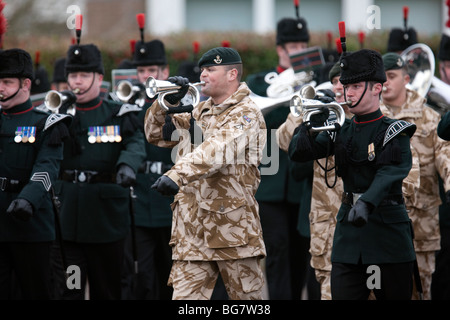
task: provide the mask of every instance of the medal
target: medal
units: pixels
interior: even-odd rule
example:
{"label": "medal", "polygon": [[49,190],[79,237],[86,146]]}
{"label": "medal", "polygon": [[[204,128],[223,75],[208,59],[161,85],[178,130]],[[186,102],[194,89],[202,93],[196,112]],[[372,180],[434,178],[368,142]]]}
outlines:
{"label": "medal", "polygon": [[122,139],[120,135],[120,128],[117,124],[115,127],[114,125],[114,132],[115,142],[121,142]]}
{"label": "medal", "polygon": [[29,127],[24,127],[23,135],[22,138],[22,142],[24,143],[28,142]]}
{"label": "medal", "polygon": [[98,143],[102,143],[101,142],[100,127],[96,126],[95,129],[96,142]]}
{"label": "medal", "polygon": [[108,126],[107,129],[108,142],[112,142],[111,143],[115,141],[114,132],[114,127],[112,126]]}
{"label": "medal", "polygon": [[88,142],[91,144],[95,143],[96,141],[94,129],[94,127],[89,127],[88,132]]}
{"label": "medal", "polygon": [[368,159],[369,161],[373,161],[375,158],[375,156],[374,143],[371,143],[368,147]]}
{"label": "medal", "polygon": [[31,131],[30,129],[30,134],[28,140],[29,143],[34,143],[35,141],[35,127],[30,127]]}
{"label": "medal", "polygon": [[15,130],[15,135],[14,140],[16,143],[20,143],[22,140],[22,127],[17,127],[16,132]]}

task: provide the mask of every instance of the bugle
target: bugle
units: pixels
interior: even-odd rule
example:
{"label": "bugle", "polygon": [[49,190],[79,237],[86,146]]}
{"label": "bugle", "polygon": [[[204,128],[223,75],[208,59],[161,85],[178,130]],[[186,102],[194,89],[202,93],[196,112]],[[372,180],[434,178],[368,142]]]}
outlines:
{"label": "bugle", "polygon": [[59,113],[60,108],[67,106],[66,113],[75,116],[75,108],[74,104],[76,101],[76,94],[69,90],[65,90],[61,92],[54,90],[49,90],[45,97],[44,104],[52,113]]}
{"label": "bugle", "polygon": [[126,103],[135,104],[139,106],[139,107],[143,107],[145,103],[146,96],[145,87],[143,84],[136,80],[129,81],[127,80],[121,80],[117,86],[116,95],[122,102]]}
{"label": "bugle", "polygon": [[[179,86],[174,84],[169,81],[157,80],[151,76],[146,79],[145,86],[146,93],[149,98],[153,98],[158,95],[158,102],[161,107],[166,111],[170,110],[165,103],[164,100],[165,95],[170,94],[176,93],[182,88]],[[189,83],[188,93],[192,98],[191,104],[195,107],[200,101],[200,92],[196,87],[205,83],[203,82],[192,83],[194,84]]]}
{"label": "bugle", "polygon": [[311,131],[331,131],[336,130],[335,122],[337,122],[341,127],[345,121],[345,114],[342,105],[349,103],[343,103],[341,104],[336,102],[324,103],[318,100],[313,99],[316,95],[316,91],[313,86],[308,85],[303,87],[300,91],[299,95],[295,95],[291,98],[290,103],[291,113],[297,117],[302,116],[304,122],[309,122],[312,115],[322,113],[321,109],[325,107],[334,112],[336,116],[336,121],[331,124],[318,127],[311,127]]}

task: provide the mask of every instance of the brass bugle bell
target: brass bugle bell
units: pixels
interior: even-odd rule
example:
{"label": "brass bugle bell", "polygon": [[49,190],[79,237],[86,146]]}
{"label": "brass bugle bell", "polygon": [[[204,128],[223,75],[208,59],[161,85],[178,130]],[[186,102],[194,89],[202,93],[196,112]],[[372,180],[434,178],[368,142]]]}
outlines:
{"label": "brass bugle bell", "polygon": [[67,90],[60,92],[53,90],[49,90],[45,97],[44,104],[52,113],[59,113],[59,110],[63,104],[70,104],[67,110],[67,114],[75,115],[75,108],[72,104],[76,102],[76,95],[71,91]]}
{"label": "brass bugle bell", "polygon": [[[321,108],[325,107],[334,112],[336,116],[337,120],[336,122],[341,126],[345,123],[345,113],[341,104],[336,102],[326,103],[313,99],[316,95],[315,89],[312,86],[308,85],[303,87],[300,91],[299,95],[295,95],[291,98],[290,103],[291,113],[296,117],[303,116],[303,122],[309,122],[312,115],[322,113]],[[335,124],[331,125],[324,125],[320,127],[311,127],[311,131],[331,131],[336,129]],[[342,104],[348,104],[347,102]]]}
{"label": "brass bugle bell", "polygon": [[[121,80],[117,86],[116,95],[122,102],[127,103],[133,103],[141,107],[145,104],[145,100],[146,96],[145,88],[143,84],[136,80],[131,81],[125,80]],[[129,100],[135,98],[133,102]]]}
{"label": "brass bugle bell", "polygon": [[[169,110],[169,107],[165,104],[164,99],[165,95],[174,93],[178,92],[181,88],[181,86],[176,85],[168,81],[161,80],[157,80],[153,77],[149,76],[145,83],[145,87],[146,93],[149,98],[153,98],[158,94],[158,102],[165,111]],[[192,105],[195,107],[200,101],[200,92],[196,87],[205,83],[203,82],[192,83],[194,84],[189,83],[188,93],[192,98]]]}

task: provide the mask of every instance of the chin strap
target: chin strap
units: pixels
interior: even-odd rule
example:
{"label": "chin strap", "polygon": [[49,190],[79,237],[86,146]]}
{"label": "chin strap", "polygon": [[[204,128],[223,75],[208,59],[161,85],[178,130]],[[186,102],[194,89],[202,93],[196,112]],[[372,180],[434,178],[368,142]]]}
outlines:
{"label": "chin strap", "polygon": [[[369,82],[365,81],[365,87],[363,92],[361,96],[356,104],[352,104],[351,106],[348,107],[351,109],[355,107],[360,103],[366,92],[367,91],[368,83]],[[344,88],[344,97],[345,101],[347,101],[346,92],[345,86]]]}

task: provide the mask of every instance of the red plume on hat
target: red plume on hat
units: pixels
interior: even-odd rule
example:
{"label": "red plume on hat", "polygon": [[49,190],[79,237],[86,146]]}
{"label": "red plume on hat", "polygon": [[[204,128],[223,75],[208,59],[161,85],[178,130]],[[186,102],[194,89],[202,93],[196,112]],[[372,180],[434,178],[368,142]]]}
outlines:
{"label": "red plume on hat", "polygon": [[230,47],[230,42],[227,40],[225,40],[221,42],[221,46],[224,47]]}
{"label": "red plume on hat", "polygon": [[80,42],[80,41],[82,26],[83,20],[83,16],[81,14],[77,14],[79,15],[76,15],[75,20],[76,39],[78,46]]}
{"label": "red plume on hat", "polygon": [[364,47],[365,33],[362,31],[361,30],[358,34],[358,37],[360,45],[360,49],[363,49]]}
{"label": "red plume on hat", "polygon": [[40,64],[40,52],[39,50],[35,52],[35,69],[39,69],[38,68]]}
{"label": "red plume on hat", "polygon": [[145,15],[144,13],[140,13],[136,15],[136,18],[140,31],[141,42],[144,43],[144,35],[145,19]]}
{"label": "red plume on hat", "polygon": [[6,33],[8,25],[7,20],[3,13],[3,8],[4,10],[5,4],[2,0],[0,0],[0,49],[4,48],[3,47],[3,42],[4,34]]}
{"label": "red plume on hat", "polygon": [[298,0],[293,0],[293,2],[295,9],[297,19],[300,19],[299,10],[299,5],[300,1]]}
{"label": "red plume on hat", "polygon": [[346,36],[345,31],[346,33],[345,26],[345,22],[343,21],[342,21],[338,22],[338,23],[340,38],[340,40],[342,49],[342,53],[346,54]]}
{"label": "red plume on hat", "polygon": [[409,10],[409,7],[407,6],[403,6],[403,12],[404,28],[406,33],[408,29],[407,26]]}
{"label": "red plume on hat", "polygon": [[340,38],[337,38],[335,39],[336,49],[339,55],[343,53],[341,52],[343,52]]}
{"label": "red plume on hat", "polygon": [[195,41],[192,43],[193,47],[193,60],[195,61],[199,60],[197,58],[199,52],[200,46],[199,42],[197,41]]}

